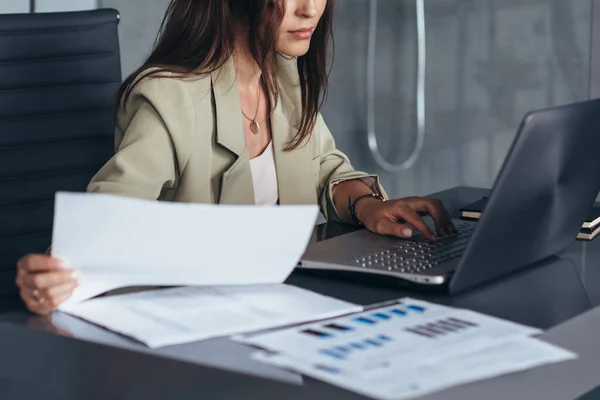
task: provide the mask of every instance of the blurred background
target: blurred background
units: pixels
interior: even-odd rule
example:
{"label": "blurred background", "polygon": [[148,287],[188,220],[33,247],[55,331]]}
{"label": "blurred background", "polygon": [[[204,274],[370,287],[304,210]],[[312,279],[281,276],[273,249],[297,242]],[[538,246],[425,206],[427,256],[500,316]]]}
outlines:
{"label": "blurred background", "polygon": [[[424,37],[418,37],[417,14],[418,0],[378,0],[374,15],[372,0],[338,0],[335,30],[335,54],[329,95],[323,113],[340,149],[348,154],[356,168],[378,173],[391,196],[421,195],[461,185],[490,187],[493,182],[524,114],[531,110],[594,97],[600,93],[600,74],[598,52],[592,45],[600,27],[600,3],[595,7],[596,0],[424,0]],[[151,48],[168,0],[0,0],[0,13],[78,10],[100,7],[117,8],[121,14],[120,32],[123,75],[127,75],[140,64]],[[425,134],[423,146],[414,165],[402,172],[386,172],[376,161],[368,145],[367,132],[367,56],[371,50],[375,80],[374,125],[381,155],[387,162],[399,164],[409,156],[417,140],[417,109],[418,43],[426,43],[425,90]],[[375,46],[369,49],[369,29],[376,34]]]}

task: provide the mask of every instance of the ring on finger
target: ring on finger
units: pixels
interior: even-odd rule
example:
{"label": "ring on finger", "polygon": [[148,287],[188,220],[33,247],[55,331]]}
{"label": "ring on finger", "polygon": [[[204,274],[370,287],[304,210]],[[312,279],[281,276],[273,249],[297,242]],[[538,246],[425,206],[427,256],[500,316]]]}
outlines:
{"label": "ring on finger", "polygon": [[44,298],[40,296],[39,291],[38,289],[34,289],[32,292],[32,295],[34,299],[35,299],[37,303],[42,304],[46,301],[45,300]]}

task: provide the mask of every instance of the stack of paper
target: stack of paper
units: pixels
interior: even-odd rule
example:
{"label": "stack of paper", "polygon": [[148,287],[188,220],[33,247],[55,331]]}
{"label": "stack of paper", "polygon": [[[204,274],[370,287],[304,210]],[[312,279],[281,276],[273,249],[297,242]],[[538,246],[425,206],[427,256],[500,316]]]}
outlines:
{"label": "stack of paper", "polygon": [[[52,254],[67,259],[71,266],[80,270],[79,286],[70,299],[58,308],[63,311],[138,340],[152,347],[169,345],[325,318],[361,310],[359,306],[282,284],[296,266],[312,233],[318,212],[317,206],[283,206],[263,207],[165,203],[99,194],[58,193],[56,198]],[[90,299],[95,296],[119,287],[148,286],[187,286]]]}
{"label": "stack of paper", "polygon": [[283,284],[218,287],[186,287],[149,291],[94,299],[78,304],[62,307],[63,311],[137,340],[152,348],[271,328],[360,311],[362,307],[321,295],[299,288]]}
{"label": "stack of paper", "polygon": [[546,364],[576,358],[575,354],[532,338],[539,330],[466,310],[451,308],[406,298],[395,304],[390,304],[354,314],[271,332],[237,337],[239,341],[268,350],[256,353],[253,357],[260,361],[290,369],[374,398],[385,399],[405,399],[419,396],[453,386]]}

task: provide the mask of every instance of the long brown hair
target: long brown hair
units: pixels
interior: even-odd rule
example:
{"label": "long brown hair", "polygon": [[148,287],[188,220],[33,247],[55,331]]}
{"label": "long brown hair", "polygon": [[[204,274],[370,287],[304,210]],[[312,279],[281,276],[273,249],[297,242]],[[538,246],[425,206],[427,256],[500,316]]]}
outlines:
{"label": "long brown hair", "polygon": [[[125,105],[133,90],[142,77],[164,77],[166,72],[176,73],[182,79],[210,73],[218,69],[233,55],[236,38],[235,33],[239,27],[246,27],[249,40],[249,50],[262,72],[262,83],[273,110],[278,96],[276,76],[276,47],[278,31],[285,12],[285,0],[171,0],[161,26],[152,51],[144,63],[123,82],[116,95],[116,111]],[[334,5],[332,0],[328,0],[325,10],[313,35],[309,52],[297,58],[302,101],[302,113],[297,132],[285,150],[295,150],[313,131],[319,111],[326,96],[330,64],[328,62],[329,42],[333,43],[332,32]],[[145,70],[155,68],[150,72]]]}

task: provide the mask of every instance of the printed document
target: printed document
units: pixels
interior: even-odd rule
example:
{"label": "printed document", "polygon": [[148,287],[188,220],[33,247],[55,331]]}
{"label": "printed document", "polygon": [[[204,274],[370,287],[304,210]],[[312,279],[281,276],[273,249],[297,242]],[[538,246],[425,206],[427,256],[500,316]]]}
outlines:
{"label": "printed document", "polygon": [[576,358],[575,354],[550,344],[531,338],[525,338],[492,346],[480,351],[467,351],[460,356],[456,356],[436,362],[426,362],[413,365],[408,364],[403,368],[397,366],[367,379],[351,371],[332,368],[326,365],[316,365],[303,360],[282,355],[263,352],[257,352],[252,355],[253,359],[272,365],[291,370],[375,399],[388,400],[403,400],[422,396],[456,386],[503,375]]}
{"label": "printed document", "polygon": [[530,338],[541,330],[467,310],[448,307],[405,297],[399,301],[376,306],[356,313],[269,332],[236,336],[236,340],[267,350],[255,354],[253,358],[267,363],[284,367],[375,398],[386,399],[403,399],[421,395],[460,384],[576,357],[573,353]]}
{"label": "printed document", "polygon": [[293,270],[304,251],[312,233],[318,213],[318,206],[240,206],[176,203],[128,198],[106,194],[62,193],[56,195],[52,248],[53,256],[65,258],[72,267],[80,270],[79,287],[61,309],[114,289],[133,286],[202,286],[282,283]]}
{"label": "printed document", "polygon": [[63,307],[63,311],[137,340],[152,348],[265,329],[323,318],[328,318],[361,310],[362,307],[289,285],[281,284],[263,285],[199,287],[187,287],[153,290],[129,294],[103,297]]}

